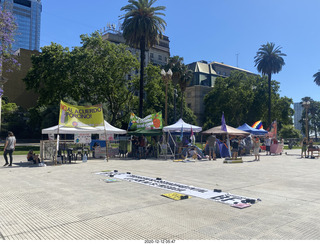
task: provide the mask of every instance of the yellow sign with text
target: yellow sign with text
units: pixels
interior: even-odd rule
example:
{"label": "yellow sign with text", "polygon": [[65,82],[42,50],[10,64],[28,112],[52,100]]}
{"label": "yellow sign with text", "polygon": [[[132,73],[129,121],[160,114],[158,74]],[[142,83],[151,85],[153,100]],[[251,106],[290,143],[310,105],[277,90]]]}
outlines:
{"label": "yellow sign with text", "polygon": [[81,127],[90,126],[94,127],[99,126],[103,126],[104,124],[103,111],[102,106],[101,104],[97,105],[89,106],[79,106],[71,105],[62,101],[61,100],[60,106],[59,125],[63,125],[67,127]]}

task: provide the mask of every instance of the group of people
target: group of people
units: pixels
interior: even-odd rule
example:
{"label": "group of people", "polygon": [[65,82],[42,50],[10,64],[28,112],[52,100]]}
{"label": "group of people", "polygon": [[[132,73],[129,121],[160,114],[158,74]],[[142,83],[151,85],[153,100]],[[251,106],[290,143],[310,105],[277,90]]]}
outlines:
{"label": "group of people", "polygon": [[149,156],[156,157],[157,152],[156,147],[156,141],[154,137],[152,137],[151,141],[149,144],[147,138],[143,135],[142,135],[138,137],[137,136],[133,136],[132,141],[132,156],[138,159],[145,158],[146,158]]}
{"label": "group of people", "polygon": [[[13,133],[14,132],[9,131],[5,142],[4,149],[4,153],[3,155],[5,160],[5,164],[2,166],[7,166],[12,167],[13,159],[13,153],[15,149],[16,145],[16,139]],[[27,155],[27,159],[29,162],[33,162],[34,164],[39,163],[39,157],[32,151],[34,150],[30,150]],[[8,160],[8,156],[9,154],[9,158]]]}
{"label": "group of people", "polygon": [[[255,157],[254,161],[258,161],[260,160],[260,156],[261,146],[264,145],[266,148],[266,155],[271,155],[271,149],[272,139],[268,136],[264,137],[263,144],[261,142],[261,138],[258,136],[249,136],[245,138],[244,138],[240,136],[231,136],[230,140],[231,154],[232,152],[231,159],[236,160],[239,155],[239,153],[250,154],[251,149],[252,150]],[[215,151],[217,138],[212,133],[208,138],[205,146],[209,148],[209,152],[208,157],[209,155],[209,160],[213,159],[215,161],[216,157]],[[247,153],[247,148],[249,148]],[[243,151],[246,150],[246,152]]]}

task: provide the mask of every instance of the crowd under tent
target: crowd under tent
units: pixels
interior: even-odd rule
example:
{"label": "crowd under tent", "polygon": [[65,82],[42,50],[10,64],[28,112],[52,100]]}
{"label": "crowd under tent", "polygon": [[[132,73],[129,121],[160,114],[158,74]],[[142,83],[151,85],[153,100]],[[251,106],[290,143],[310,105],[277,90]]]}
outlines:
{"label": "crowd under tent", "polygon": [[[82,146],[82,151],[81,158],[84,153],[84,144],[89,144],[92,142],[91,137],[94,134],[98,134],[105,140],[106,135],[109,142],[110,141],[109,137],[111,134],[113,139],[113,135],[123,135],[127,133],[127,131],[122,129],[117,128],[111,125],[106,121],[104,121],[104,126],[90,127],[92,126],[74,127],[67,127],[63,125],[58,125],[43,129],[42,130],[42,134],[48,134],[49,138],[49,141],[42,141],[40,151],[41,149],[41,158],[50,158],[55,155],[55,153],[57,146],[57,140],[59,140],[59,145],[58,150],[68,151],[71,147],[73,150],[73,155],[78,153],[75,151],[79,151]],[[60,139],[54,140],[54,135],[69,135],[73,134],[76,139],[68,141],[66,140],[62,141]],[[108,157],[118,154],[113,148],[109,148],[109,144],[108,149]],[[77,137],[80,142],[75,142]]]}
{"label": "crowd under tent", "polygon": [[223,157],[231,157],[230,142],[229,135],[234,136],[246,136],[250,135],[250,133],[230,126],[226,125],[226,131],[224,130],[222,130],[221,125],[220,125],[207,130],[202,132],[202,134],[207,134],[222,135],[226,135],[227,137],[227,145],[224,144],[226,143],[219,143],[220,155]]}
{"label": "crowd under tent", "polygon": [[[201,127],[194,125],[189,124],[183,121],[181,117],[176,123],[163,127],[163,132],[165,132],[169,135],[167,135],[166,145],[162,145],[162,147],[169,148],[171,151],[172,156],[175,158],[177,149],[177,144],[176,140],[171,136],[174,135],[178,135],[182,136],[184,134],[190,135],[190,133],[197,133],[202,131],[202,127]],[[170,138],[173,144],[173,150],[171,149],[170,144]]]}

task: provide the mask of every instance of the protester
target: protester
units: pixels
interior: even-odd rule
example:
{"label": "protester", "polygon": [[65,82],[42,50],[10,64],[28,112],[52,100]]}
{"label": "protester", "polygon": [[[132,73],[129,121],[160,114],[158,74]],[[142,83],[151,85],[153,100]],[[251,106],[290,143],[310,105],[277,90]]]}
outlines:
{"label": "protester", "polygon": [[313,147],[314,149],[313,140],[311,140],[309,141],[308,150],[308,156],[309,158],[309,153],[311,150],[311,159],[313,156],[313,149],[312,151]]}
{"label": "protester", "polygon": [[271,155],[270,149],[271,145],[271,138],[268,137],[270,136],[267,136],[265,141],[266,149],[266,155],[269,155],[267,154]]}
{"label": "protester", "polygon": [[303,152],[305,156],[306,159],[307,144],[307,138],[304,138],[302,142],[301,143],[302,148],[301,153],[301,158],[303,158]]}
{"label": "protester", "polygon": [[146,157],[146,151],[147,141],[146,139],[143,135],[139,137],[139,159],[141,159],[143,155]]}
{"label": "protester", "polygon": [[210,161],[212,157],[213,160],[216,160],[215,147],[216,149],[216,137],[211,133],[212,134],[208,137],[207,144],[209,148],[209,159]]}
{"label": "protester", "polygon": [[235,137],[232,141],[232,159],[235,160],[237,159],[239,147],[239,142],[237,137]]}
{"label": "protester", "polygon": [[39,163],[39,159],[38,155],[34,154],[33,150],[30,150],[27,155],[27,159],[30,163],[31,160],[34,164],[39,164],[40,162]]}
{"label": "protester", "polygon": [[188,154],[191,158],[195,159],[199,159],[200,161],[201,157],[196,150],[195,146],[194,148],[193,146],[190,150],[189,148]]}
{"label": "protester", "polygon": [[260,161],[260,156],[259,152],[260,148],[260,141],[258,137],[256,137],[255,139],[254,137],[253,144],[253,151],[255,158],[254,162],[255,161]]}
{"label": "protester", "polygon": [[[15,149],[16,143],[16,139],[13,133],[14,132],[9,131],[8,134],[8,138],[7,136],[4,148],[4,157],[6,164],[5,162],[4,166],[10,165],[9,166],[12,166],[13,158],[12,154]],[[10,164],[8,162],[7,154],[9,154],[10,160]]]}

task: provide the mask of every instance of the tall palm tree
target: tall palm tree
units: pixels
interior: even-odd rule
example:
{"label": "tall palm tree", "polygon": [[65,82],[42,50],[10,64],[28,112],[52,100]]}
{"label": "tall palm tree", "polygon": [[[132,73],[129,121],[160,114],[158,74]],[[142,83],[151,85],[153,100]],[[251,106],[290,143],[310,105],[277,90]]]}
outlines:
{"label": "tall palm tree", "polygon": [[271,125],[271,75],[274,74],[279,73],[282,69],[282,68],[285,64],[283,57],[284,56],[286,56],[286,54],[282,53],[281,50],[282,47],[279,46],[275,47],[275,44],[271,42],[271,43],[267,42],[267,44],[263,44],[259,49],[254,59],[255,65],[256,67],[257,65],[257,70],[263,74],[261,75],[268,75],[268,93],[269,97],[268,102],[268,124]]}
{"label": "tall palm tree", "polygon": [[183,64],[181,66],[181,76],[179,81],[179,85],[181,90],[182,95],[181,100],[181,106],[180,110],[181,118],[183,118],[183,108],[184,94],[186,90],[187,87],[191,81],[193,77],[193,73],[192,70],[189,69],[187,65]]}
{"label": "tall palm tree", "polygon": [[314,81],[319,87],[320,85],[320,70],[312,76],[315,78]]}
{"label": "tall palm tree", "polygon": [[126,11],[126,14],[120,19],[124,19],[122,24],[123,36],[125,39],[127,44],[140,49],[140,78],[139,101],[139,116],[142,117],[143,113],[144,72],[145,62],[145,53],[146,49],[150,48],[158,42],[160,37],[164,31],[166,26],[166,22],[159,16],[165,16],[165,14],[158,11],[164,11],[166,7],[162,6],[155,7],[151,6],[158,0],[128,0],[129,4],[121,8],[121,11]]}

